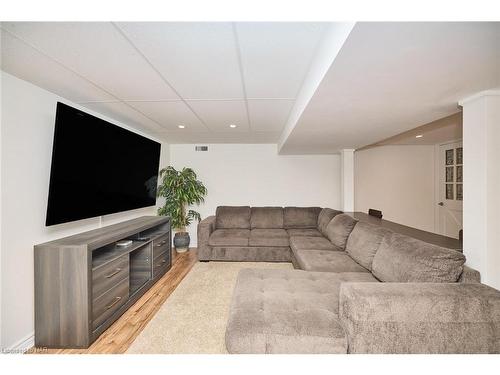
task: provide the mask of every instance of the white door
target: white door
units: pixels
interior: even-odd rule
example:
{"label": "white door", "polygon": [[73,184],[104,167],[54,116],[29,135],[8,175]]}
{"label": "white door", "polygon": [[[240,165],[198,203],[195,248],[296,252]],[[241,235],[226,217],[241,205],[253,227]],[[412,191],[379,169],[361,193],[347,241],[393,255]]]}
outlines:
{"label": "white door", "polygon": [[439,166],[439,172],[438,187],[439,191],[438,198],[438,230],[440,234],[450,237],[459,238],[459,232],[462,228],[463,184],[463,153],[462,142],[444,144],[439,146],[439,156],[438,160]]}

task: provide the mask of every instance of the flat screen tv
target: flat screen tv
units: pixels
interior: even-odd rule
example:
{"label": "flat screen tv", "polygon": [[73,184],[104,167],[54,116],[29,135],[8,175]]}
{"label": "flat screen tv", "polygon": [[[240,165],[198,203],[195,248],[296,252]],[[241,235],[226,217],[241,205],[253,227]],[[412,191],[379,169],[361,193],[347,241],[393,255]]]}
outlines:
{"label": "flat screen tv", "polygon": [[57,103],[53,148],[46,222],[47,226],[155,205],[160,153],[159,143],[62,103]]}

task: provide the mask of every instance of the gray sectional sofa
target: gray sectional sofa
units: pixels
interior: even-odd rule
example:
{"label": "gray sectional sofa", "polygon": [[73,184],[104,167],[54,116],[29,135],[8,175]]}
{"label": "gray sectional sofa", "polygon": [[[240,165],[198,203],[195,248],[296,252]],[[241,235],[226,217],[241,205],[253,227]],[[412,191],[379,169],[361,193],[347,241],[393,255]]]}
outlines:
{"label": "gray sectional sofa", "polygon": [[239,272],[233,296],[226,333],[226,345],[229,353],[500,353],[500,291],[481,284],[479,273],[465,265],[465,256],[460,252],[430,244],[366,223],[358,222],[348,215],[328,208],[266,207],[218,207],[216,215],[201,221],[198,227],[198,248],[200,260],[249,261],[292,261],[295,270],[245,269]]}

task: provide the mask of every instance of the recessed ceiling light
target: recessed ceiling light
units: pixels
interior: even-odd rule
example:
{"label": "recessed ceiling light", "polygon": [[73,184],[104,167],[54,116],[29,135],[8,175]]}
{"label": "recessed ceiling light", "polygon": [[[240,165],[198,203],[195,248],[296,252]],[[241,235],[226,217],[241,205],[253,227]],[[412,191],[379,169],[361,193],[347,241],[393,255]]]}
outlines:
{"label": "recessed ceiling light", "polygon": [[231,128],[235,128],[238,126],[234,124],[230,124],[229,127]]}
{"label": "recessed ceiling light", "polygon": [[422,138],[423,136],[421,133],[420,135],[416,135],[416,138]]}
{"label": "recessed ceiling light", "polygon": [[183,125],[178,125],[178,128],[183,129],[186,127]]}

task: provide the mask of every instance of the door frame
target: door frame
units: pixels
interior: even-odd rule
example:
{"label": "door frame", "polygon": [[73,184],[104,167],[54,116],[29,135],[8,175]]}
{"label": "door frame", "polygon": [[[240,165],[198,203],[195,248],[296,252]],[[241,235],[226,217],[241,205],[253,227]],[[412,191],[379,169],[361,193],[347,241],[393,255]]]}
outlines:
{"label": "door frame", "polygon": [[439,229],[439,208],[438,204],[440,201],[440,170],[441,166],[440,161],[440,150],[441,146],[443,146],[454,143],[461,142],[463,143],[463,138],[451,140],[439,143],[434,145],[434,232],[442,235],[446,234],[441,233]]}

